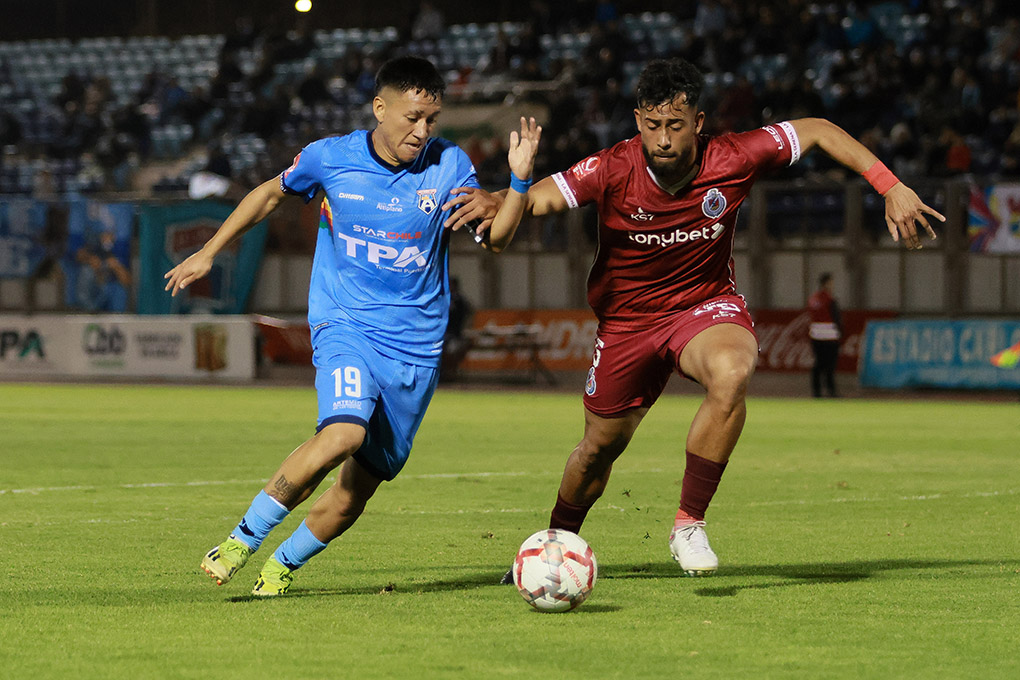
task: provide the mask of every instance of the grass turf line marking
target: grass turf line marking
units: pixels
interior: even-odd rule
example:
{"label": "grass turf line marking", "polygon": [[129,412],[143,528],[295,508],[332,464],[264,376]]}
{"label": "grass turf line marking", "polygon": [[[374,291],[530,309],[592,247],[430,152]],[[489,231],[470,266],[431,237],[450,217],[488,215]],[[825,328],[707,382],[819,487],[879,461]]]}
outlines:
{"label": "grass turf line marking", "polygon": [[[11,494],[26,494],[37,495],[41,493],[65,491],[90,490],[97,490],[101,488],[113,488],[130,489],[195,487],[221,485],[257,484],[266,484],[267,478],[242,480],[204,480],[185,482],[154,482],[121,484],[110,487],[101,487],[93,485],[83,485],[48,487],[38,487],[14,489],[0,489],[0,495]],[[401,479],[453,479],[465,477],[476,478],[501,477],[542,476],[561,475],[559,471],[555,472],[541,473],[513,471],[499,472],[453,473],[436,473],[402,476]],[[650,469],[646,470],[620,470],[617,474],[652,473],[660,473],[663,469]]]}
{"label": "grass turf line marking", "polygon": [[[956,495],[939,493],[915,495],[903,495],[890,498],[861,497],[853,498],[835,498],[820,500],[797,499],[753,502],[747,503],[746,507],[766,507],[790,505],[798,506],[849,503],[866,503],[900,501],[920,501],[1011,496],[1020,493],[1020,489],[1013,489],[975,492]],[[268,481],[263,478],[243,480],[202,480],[186,482],[158,482],[123,484],[105,488],[135,489],[192,487],[251,484],[264,484]],[[500,472],[454,473],[432,473],[406,476],[401,479],[453,479],[465,477],[502,477],[547,476],[560,473],[534,473],[515,471]],[[102,487],[86,485],[9,489],[0,489],[0,496],[8,494],[24,494],[37,495],[50,492],[97,490]],[[525,509],[511,508],[503,509],[434,511],[422,511],[403,514],[481,514],[497,512],[531,512]],[[661,469],[644,470],[620,470],[619,473],[659,473]],[[623,509],[608,503],[606,509],[621,510]]]}
{"label": "grass turf line marking", "polygon": [[207,480],[178,483],[170,482],[158,482],[114,485],[110,487],[102,487],[91,485],[63,486],[55,487],[41,487],[14,489],[0,489],[0,495],[11,494],[22,494],[39,495],[40,493],[83,490],[97,490],[101,488],[120,488],[125,489],[148,488],[183,487],[193,487],[204,486],[266,483],[267,479],[259,479],[255,480]]}
{"label": "grass turf line marking", "polygon": [[903,501],[928,501],[932,500],[976,498],[1017,495],[1020,489],[1008,489],[1003,491],[972,492],[958,495],[937,493],[920,495],[906,495],[889,498],[862,497],[856,498],[835,498],[815,501],[800,499],[753,502],[744,504],[748,507],[760,507],[790,505],[814,505],[848,503]]}

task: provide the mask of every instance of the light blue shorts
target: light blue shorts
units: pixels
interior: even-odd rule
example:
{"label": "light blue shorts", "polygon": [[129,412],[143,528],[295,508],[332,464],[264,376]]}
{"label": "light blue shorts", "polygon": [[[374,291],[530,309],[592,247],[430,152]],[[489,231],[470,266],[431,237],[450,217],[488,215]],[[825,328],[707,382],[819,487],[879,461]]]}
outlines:
{"label": "light blue shorts", "polygon": [[313,332],[313,363],[316,369],[315,383],[318,401],[318,417],[317,432],[334,423],[355,423],[367,428],[363,445],[353,456],[370,473],[386,481],[394,479],[406,462],[415,436],[438,383],[439,367],[420,366],[385,357],[375,350],[364,336],[351,328],[329,325]]}

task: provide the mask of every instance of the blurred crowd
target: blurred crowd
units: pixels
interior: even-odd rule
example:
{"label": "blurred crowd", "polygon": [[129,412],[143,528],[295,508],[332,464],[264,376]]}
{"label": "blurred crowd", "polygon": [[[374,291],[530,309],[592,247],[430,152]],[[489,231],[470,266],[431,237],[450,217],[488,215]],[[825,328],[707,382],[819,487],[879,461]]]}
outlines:
{"label": "blurred crowd", "polygon": [[[218,36],[214,67],[207,77],[184,84],[171,69],[153,69],[127,97],[114,96],[117,83],[97,68],[67,71],[56,94],[23,109],[14,104],[21,89],[9,59],[0,54],[0,92],[8,93],[0,111],[0,192],[35,192],[185,189],[190,174],[201,169],[247,187],[282,170],[300,146],[316,138],[372,125],[370,105],[375,70],[387,58],[407,52],[434,58],[450,81],[450,101],[534,102],[548,108],[539,173],[562,169],[595,150],[633,134],[633,84],[643,63],[657,56],[681,55],[700,66],[708,77],[705,103],[709,132],[740,130],[802,116],[825,116],[850,131],[902,176],[950,176],[970,173],[1020,178],[1020,7],[1010,0],[906,0],[872,3],[779,2],[720,0],[677,3],[672,13],[639,14],[624,0],[530,0],[521,15],[528,22],[493,24],[494,30],[471,35],[447,20],[437,3],[425,1],[403,26],[348,40],[336,50],[307,26],[288,30],[242,18],[228,35]],[[458,139],[474,160],[483,184],[506,185],[503,131],[475,132]],[[838,172],[814,156],[798,172]],[[145,174],[144,169],[161,161],[166,172]],[[30,187],[22,181],[25,167],[35,168]],[[166,161],[190,159],[183,167]],[[65,179],[54,183],[54,167]]]}

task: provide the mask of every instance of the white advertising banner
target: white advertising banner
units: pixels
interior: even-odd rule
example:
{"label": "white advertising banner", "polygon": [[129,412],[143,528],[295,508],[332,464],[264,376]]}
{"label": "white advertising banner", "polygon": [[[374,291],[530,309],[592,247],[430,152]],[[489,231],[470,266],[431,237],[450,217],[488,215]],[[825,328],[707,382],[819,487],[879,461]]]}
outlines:
{"label": "white advertising banner", "polygon": [[205,315],[170,316],[84,315],[42,315],[24,316],[0,315],[0,375],[161,377],[171,379],[251,379],[255,377],[256,353],[253,317]]}

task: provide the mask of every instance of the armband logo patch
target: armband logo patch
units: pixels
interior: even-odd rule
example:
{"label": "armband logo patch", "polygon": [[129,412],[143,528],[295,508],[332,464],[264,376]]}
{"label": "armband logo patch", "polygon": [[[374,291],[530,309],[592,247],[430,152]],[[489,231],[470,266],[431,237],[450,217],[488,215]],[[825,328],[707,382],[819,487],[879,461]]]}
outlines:
{"label": "armband logo patch", "polygon": [[570,170],[578,181],[585,176],[595,171],[600,166],[600,157],[594,156],[586,159],[574,165]]}

